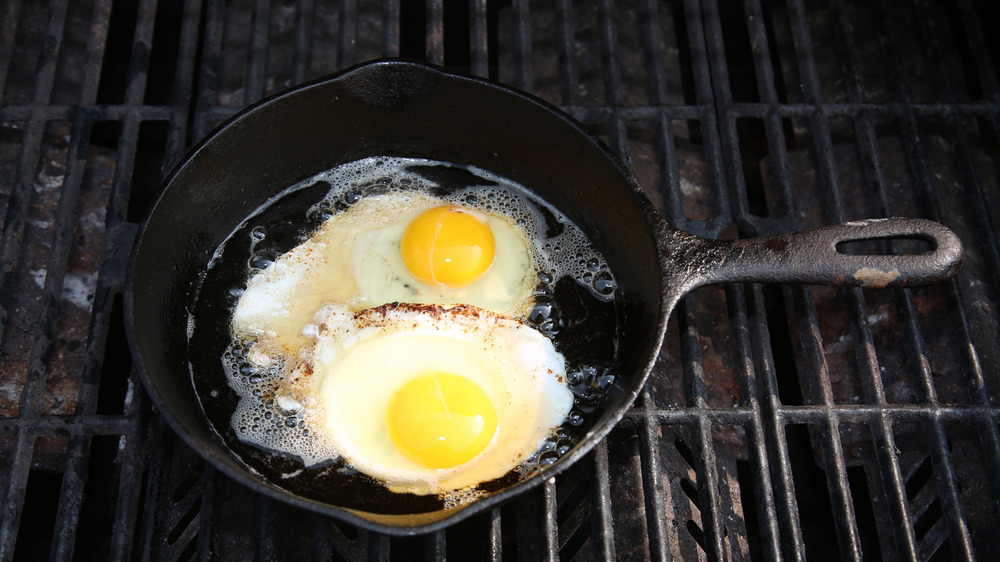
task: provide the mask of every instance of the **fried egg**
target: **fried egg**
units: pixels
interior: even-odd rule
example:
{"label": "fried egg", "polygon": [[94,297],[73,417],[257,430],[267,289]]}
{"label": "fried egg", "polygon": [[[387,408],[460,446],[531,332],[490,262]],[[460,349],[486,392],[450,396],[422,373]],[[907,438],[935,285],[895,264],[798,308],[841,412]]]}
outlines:
{"label": "fried egg", "polygon": [[[356,312],[343,305],[326,305],[304,329],[312,342],[286,379],[252,408],[252,401],[242,401],[232,421],[239,428],[274,420],[257,445],[303,458],[307,466],[340,457],[355,469],[384,482],[392,492],[422,494],[445,494],[501,477],[528,460],[566,417],[573,405],[573,395],[565,381],[565,360],[549,339],[524,323],[471,306],[454,306],[393,304]],[[251,352],[251,359],[267,365],[272,359],[262,352]],[[270,402],[287,416],[269,416]]]}
{"label": "fried egg", "polygon": [[503,314],[513,314],[528,297],[533,286],[532,259],[524,235],[503,216],[487,214],[472,208],[443,204],[434,198],[397,195],[378,196],[362,203],[382,205],[391,197],[408,197],[407,207],[412,211],[395,222],[384,227],[366,231],[357,237],[352,264],[353,275],[358,287],[358,302],[366,306],[376,306],[392,302],[431,304],[470,304]]}
{"label": "fried egg", "polygon": [[[329,215],[305,241],[262,266],[250,259],[250,276],[234,307],[230,328],[233,342],[223,359],[228,382],[240,398],[230,424],[240,441],[301,460],[307,468],[338,461],[383,483],[392,491],[419,494],[449,494],[451,499],[514,470],[528,471],[542,444],[567,418],[575,397],[566,380],[566,361],[553,343],[556,332],[531,319],[538,329],[523,322],[543,299],[547,318],[552,317],[554,281],[570,277],[602,302],[613,300],[614,282],[605,262],[575,225],[507,180],[469,168],[484,184],[458,188],[444,187],[411,171],[430,161],[382,158],[352,162],[306,181],[331,185],[330,194],[308,212]],[[263,227],[248,227],[253,255],[267,240]]]}
{"label": "fried egg", "polygon": [[394,302],[453,304],[470,304],[499,313],[511,314],[521,309],[533,290],[532,260],[525,238],[506,218],[463,207],[444,205],[441,199],[412,192],[392,192],[363,199],[325,222],[310,239],[281,256],[273,264],[252,276],[234,311],[233,324],[238,327],[265,326],[278,342],[292,350],[305,344],[300,330],[325,303],[342,303],[356,310]]}

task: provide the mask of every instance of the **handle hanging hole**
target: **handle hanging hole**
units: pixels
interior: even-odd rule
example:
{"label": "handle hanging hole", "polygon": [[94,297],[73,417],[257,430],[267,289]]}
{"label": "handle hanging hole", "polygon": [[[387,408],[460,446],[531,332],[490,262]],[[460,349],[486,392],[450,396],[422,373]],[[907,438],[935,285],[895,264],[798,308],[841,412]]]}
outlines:
{"label": "handle hanging hole", "polygon": [[838,253],[848,255],[865,255],[876,256],[899,255],[919,255],[931,253],[937,248],[932,238],[916,236],[898,236],[893,237],[858,240],[847,240],[836,243],[836,249]]}

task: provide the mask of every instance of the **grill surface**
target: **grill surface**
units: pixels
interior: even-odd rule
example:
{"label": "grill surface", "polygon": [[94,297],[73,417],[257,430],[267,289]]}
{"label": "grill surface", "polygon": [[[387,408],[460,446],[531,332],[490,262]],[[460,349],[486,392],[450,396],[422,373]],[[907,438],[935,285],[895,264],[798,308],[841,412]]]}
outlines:
{"label": "grill surface", "polygon": [[[809,1],[731,0],[471,1],[167,0],[7,0],[0,4],[0,201],[3,205],[0,259],[0,559],[359,559],[576,558],[991,560],[1000,558],[1000,411],[998,172],[1000,148],[999,42],[991,35],[986,0]],[[597,133],[627,162],[664,215],[684,230],[708,237],[764,235],[865,217],[916,216],[939,220],[957,230],[969,255],[956,281],[909,291],[749,285],[699,289],[676,310],[654,376],[625,420],[582,463],[507,505],[429,536],[391,539],[268,500],[219,475],[164,427],[132,374],[120,312],[124,269],[136,225],[157,194],[159,180],[193,142],[245,105],[281,89],[367,59],[401,54],[509,83],[563,107]],[[907,251],[904,244],[860,251]]]}

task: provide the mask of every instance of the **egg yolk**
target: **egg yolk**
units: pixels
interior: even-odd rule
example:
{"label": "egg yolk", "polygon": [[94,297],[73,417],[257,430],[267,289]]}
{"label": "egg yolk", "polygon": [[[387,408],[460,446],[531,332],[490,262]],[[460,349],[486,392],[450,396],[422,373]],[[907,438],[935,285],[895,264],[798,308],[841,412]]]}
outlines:
{"label": "egg yolk", "polygon": [[456,289],[472,284],[483,276],[493,263],[495,252],[495,239],[484,215],[465,208],[453,206],[442,206],[425,211],[412,220],[405,230],[401,239],[400,248],[403,262],[412,275],[422,282],[431,285],[443,286],[447,289]]}
{"label": "egg yolk", "polygon": [[392,398],[387,410],[388,433],[395,446],[408,457],[426,467],[436,469],[452,468],[468,461],[484,450],[493,438],[497,428],[497,416],[493,405],[482,388],[466,378],[448,373],[434,372],[421,375],[404,384]]}

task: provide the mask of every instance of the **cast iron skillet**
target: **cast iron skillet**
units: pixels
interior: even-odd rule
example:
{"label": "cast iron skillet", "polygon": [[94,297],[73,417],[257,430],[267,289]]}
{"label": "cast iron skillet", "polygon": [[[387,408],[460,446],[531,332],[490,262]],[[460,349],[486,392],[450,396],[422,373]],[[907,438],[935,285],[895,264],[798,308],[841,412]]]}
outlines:
{"label": "cast iron skillet", "polygon": [[[136,366],[153,401],[177,434],[222,472],[271,497],[324,513],[375,531],[400,535],[436,530],[502,502],[562,470],[586,454],[625,413],[653,367],[673,306],[683,294],[701,285],[724,282],[826,283],[883,287],[909,286],[944,280],[955,273],[963,258],[961,243],[950,230],[934,222],[915,219],[870,220],[761,239],[716,242],[679,232],[656,213],[626,168],[602,144],[568,116],[540,100],[505,87],[420,64],[396,61],[375,61],[293,89],[259,103],[237,115],[203,140],[170,174],[162,194],[140,230],[131,257],[125,298],[127,331]],[[324,502],[265,478],[236,458],[211,426],[196,394],[187,361],[187,313],[194,288],[214,250],[239,223],[272,195],[293,184],[344,162],[378,155],[424,158],[480,167],[527,186],[581,227],[608,261],[618,283],[619,365],[606,409],[572,450],[543,472],[462,508],[413,513],[348,508],[328,495]],[[892,238],[923,239],[934,248],[920,255],[845,255],[836,250],[840,242]]]}

